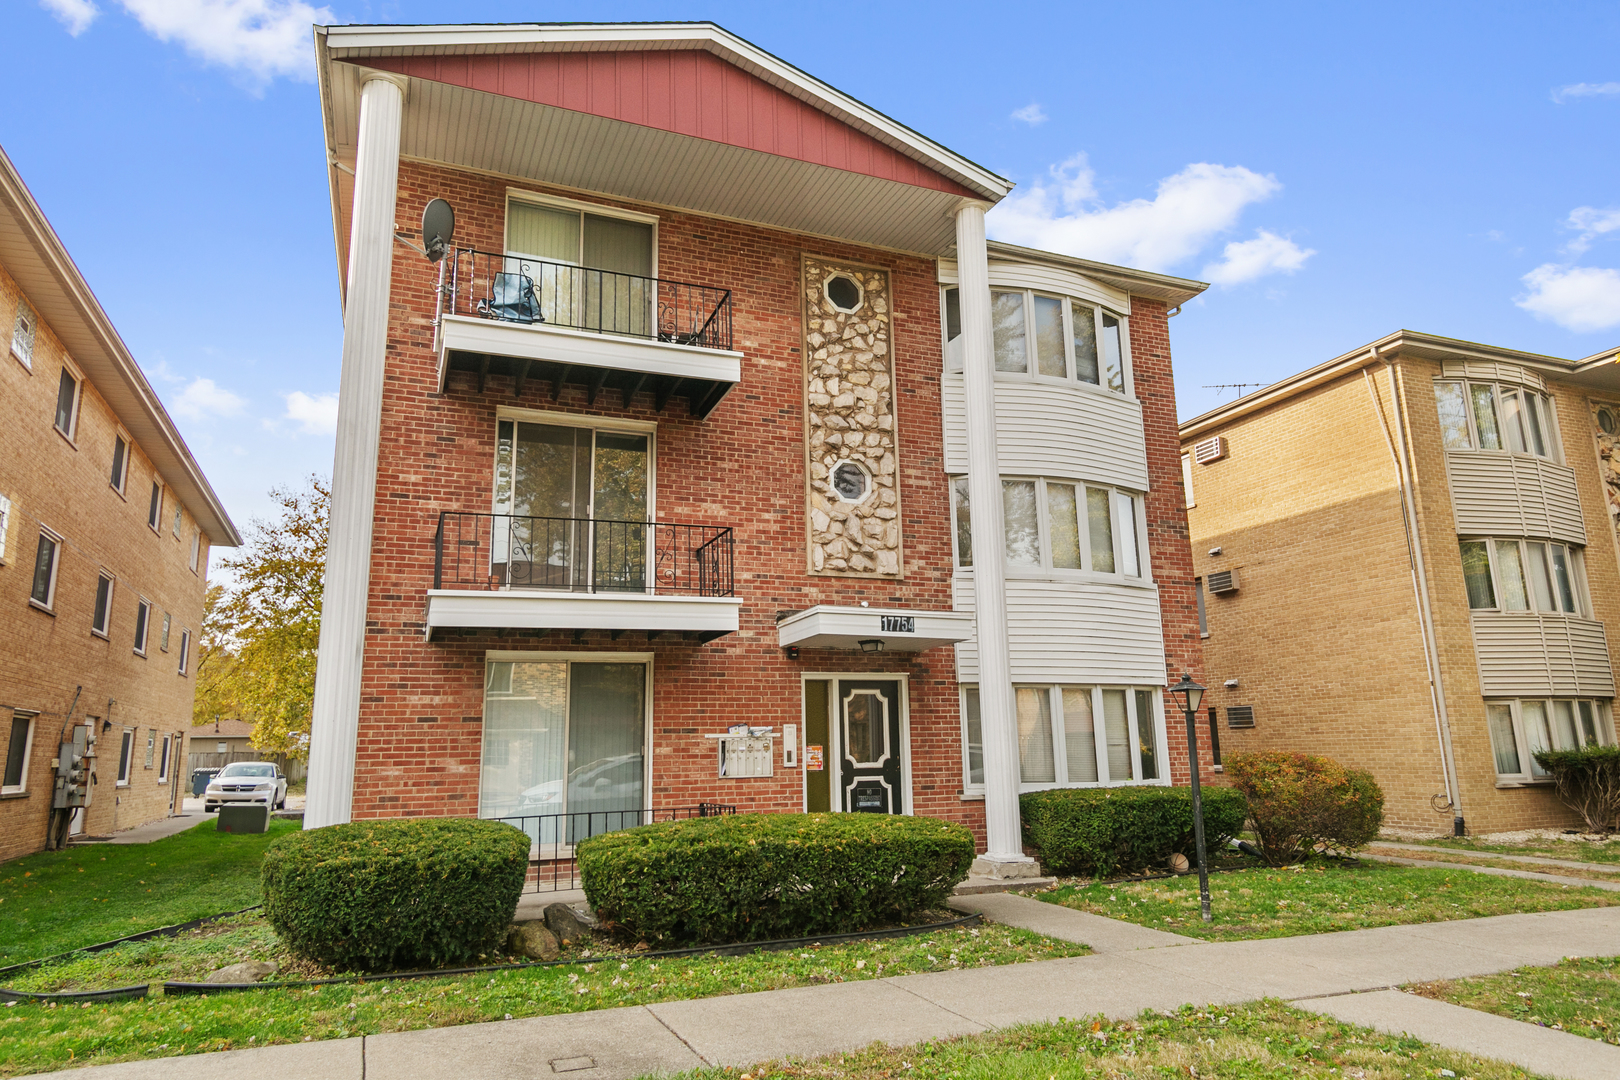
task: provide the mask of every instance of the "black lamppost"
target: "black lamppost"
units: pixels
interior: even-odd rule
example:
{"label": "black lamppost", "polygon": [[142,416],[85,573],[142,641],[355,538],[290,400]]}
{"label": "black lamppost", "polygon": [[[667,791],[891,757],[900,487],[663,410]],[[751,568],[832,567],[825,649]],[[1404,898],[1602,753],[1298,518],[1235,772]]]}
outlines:
{"label": "black lamppost", "polygon": [[1185,717],[1188,741],[1195,842],[1199,878],[1202,918],[1207,924],[1212,920],[1201,798],[1200,772],[1196,730],[1196,715],[1206,688],[1194,682],[1186,671],[1180,681],[1169,688],[1171,694],[1180,700]]}

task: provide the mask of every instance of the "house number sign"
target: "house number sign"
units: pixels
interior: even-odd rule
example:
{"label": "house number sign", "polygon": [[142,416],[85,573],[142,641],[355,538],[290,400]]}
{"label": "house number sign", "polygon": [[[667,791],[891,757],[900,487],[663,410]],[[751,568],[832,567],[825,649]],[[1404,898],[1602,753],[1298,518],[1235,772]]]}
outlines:
{"label": "house number sign", "polygon": [[915,633],[915,617],[909,616],[880,615],[880,633]]}

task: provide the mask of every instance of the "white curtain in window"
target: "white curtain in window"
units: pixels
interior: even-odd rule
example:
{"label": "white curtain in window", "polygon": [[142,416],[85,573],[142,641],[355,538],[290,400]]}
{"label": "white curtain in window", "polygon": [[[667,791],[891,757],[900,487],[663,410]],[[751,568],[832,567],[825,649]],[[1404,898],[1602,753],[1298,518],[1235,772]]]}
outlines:
{"label": "white curtain in window", "polygon": [[1021,779],[1024,783],[1056,783],[1056,774],[1052,740],[1052,725],[1049,696],[1047,688],[1016,687],[1015,701],[1020,753]]}
{"label": "white curtain in window", "polygon": [[1514,732],[1510,706],[1503,704],[1488,705],[1489,729],[1494,751],[1497,774],[1510,775],[1519,774],[1522,770]]}
{"label": "white curtain in window", "polygon": [[1132,751],[1126,691],[1122,689],[1104,689],[1102,693],[1103,715],[1107,747],[1109,781],[1116,782],[1133,779],[1135,775],[1132,766]]}
{"label": "white curtain in window", "polygon": [[1064,687],[1062,691],[1062,704],[1068,779],[1070,783],[1092,783],[1098,781],[1096,746],[1091,692],[1090,688]]}

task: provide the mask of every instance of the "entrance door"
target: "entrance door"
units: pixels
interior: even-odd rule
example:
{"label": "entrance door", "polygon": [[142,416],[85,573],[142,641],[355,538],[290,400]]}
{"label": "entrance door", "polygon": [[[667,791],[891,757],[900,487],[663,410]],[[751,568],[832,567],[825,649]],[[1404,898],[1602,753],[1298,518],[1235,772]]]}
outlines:
{"label": "entrance door", "polygon": [[840,808],[846,812],[901,813],[904,809],[902,766],[901,690],[899,680],[880,679],[842,680],[836,682],[840,773]]}

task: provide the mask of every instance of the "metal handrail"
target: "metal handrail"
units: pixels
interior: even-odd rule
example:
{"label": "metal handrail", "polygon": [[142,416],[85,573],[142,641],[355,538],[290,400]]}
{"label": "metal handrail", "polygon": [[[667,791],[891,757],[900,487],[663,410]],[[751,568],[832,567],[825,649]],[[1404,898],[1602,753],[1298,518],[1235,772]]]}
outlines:
{"label": "metal handrail", "polygon": [[724,350],[732,348],[732,311],[730,290],[470,248],[457,248],[449,258],[448,283],[441,266],[439,296],[436,300],[436,322],[440,312],[529,325],[546,325]]}
{"label": "metal handrail", "polygon": [[498,816],[490,819],[510,824],[524,832],[531,840],[530,860],[531,875],[525,891],[550,891],[574,888],[578,883],[574,847],[577,842],[588,837],[659,822],[732,815],[738,813],[735,805],[701,803],[694,806],[652,809],[603,810],[547,815],[520,815]]}
{"label": "metal handrail", "polygon": [[441,511],[434,538],[434,589],[546,589],[570,591],[730,596],[734,594],[734,535],[731,527],[679,523],[570,518],[478,512]]}

